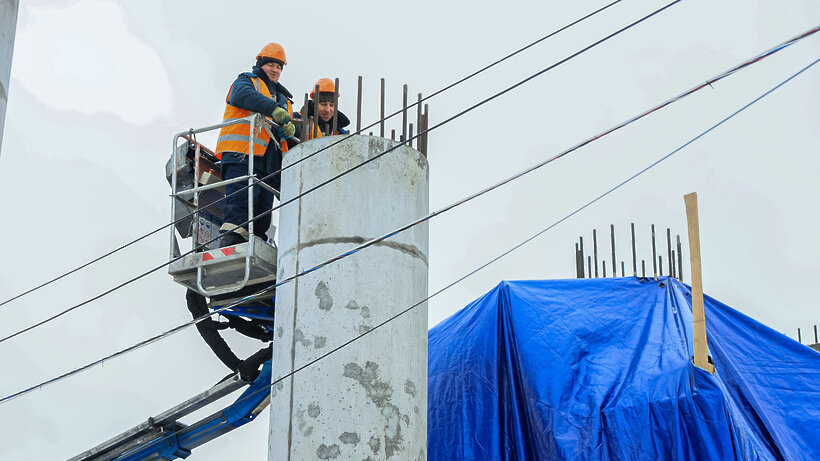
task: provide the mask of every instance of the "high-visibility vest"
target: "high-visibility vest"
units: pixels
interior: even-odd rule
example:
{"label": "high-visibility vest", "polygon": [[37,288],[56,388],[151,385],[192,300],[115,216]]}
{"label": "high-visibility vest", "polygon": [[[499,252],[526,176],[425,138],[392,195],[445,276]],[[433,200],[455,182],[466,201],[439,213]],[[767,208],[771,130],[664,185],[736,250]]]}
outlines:
{"label": "high-visibility vest", "polygon": [[[221,128],[217,141],[216,156],[220,160],[223,152],[236,152],[248,155],[251,136],[249,124],[239,123]],[[262,126],[257,125],[254,140],[254,156],[263,156],[271,140],[270,136]],[[233,106],[228,103],[233,86],[226,97],[226,108],[222,120],[244,118],[250,115],[250,111]],[[266,84],[263,84],[259,78],[251,78],[255,89],[268,98],[273,98]],[[292,115],[292,103],[287,99],[287,112]],[[282,151],[287,152],[287,143],[282,140]]]}
{"label": "high-visibility vest", "polygon": [[308,140],[316,138],[320,138],[323,137],[321,130],[314,121],[314,123],[309,124],[307,132],[303,136],[302,140]]}
{"label": "high-visibility vest", "polygon": [[[315,122],[309,125],[308,133],[302,134],[301,139],[303,141],[312,139],[316,138],[320,138],[326,136],[322,132],[320,128],[317,127]],[[336,135],[341,134],[341,130],[337,128]]]}

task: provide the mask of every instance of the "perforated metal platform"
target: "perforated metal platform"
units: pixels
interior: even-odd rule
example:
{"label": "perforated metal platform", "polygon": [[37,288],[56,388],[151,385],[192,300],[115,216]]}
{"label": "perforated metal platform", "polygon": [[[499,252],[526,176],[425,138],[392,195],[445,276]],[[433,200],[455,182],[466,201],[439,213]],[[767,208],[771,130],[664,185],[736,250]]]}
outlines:
{"label": "perforated metal platform", "polygon": [[[205,296],[228,292],[237,289],[222,289],[239,283],[244,279],[246,270],[246,259],[249,243],[243,243],[237,245],[200,252],[190,254],[170,264],[168,272],[172,275],[175,281]],[[249,262],[249,276],[247,282],[242,286],[276,280],[277,249],[254,235],[253,251],[250,255]],[[201,290],[197,283],[197,270],[200,266],[202,270],[202,286],[206,291]]]}

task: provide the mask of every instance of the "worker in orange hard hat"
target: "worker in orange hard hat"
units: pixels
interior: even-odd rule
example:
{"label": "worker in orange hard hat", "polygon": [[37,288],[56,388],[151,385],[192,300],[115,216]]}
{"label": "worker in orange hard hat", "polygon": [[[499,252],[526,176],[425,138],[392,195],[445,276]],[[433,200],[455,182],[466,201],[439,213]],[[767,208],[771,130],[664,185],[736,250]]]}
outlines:
{"label": "worker in orange hard hat", "polygon": [[[279,43],[269,43],[263,47],[257,56],[252,71],[240,74],[231,86],[228,92],[223,120],[245,118],[253,112],[263,114],[280,127],[272,129],[273,139],[267,130],[258,128],[251,141],[250,124],[234,124],[221,129],[217,142],[216,155],[221,161],[221,173],[224,180],[232,179],[248,174],[248,157],[253,145],[254,173],[261,178],[281,169],[283,149],[287,149],[286,139],[295,136],[295,126],[291,122],[292,112],[292,94],[278,81],[287,62],[284,49]],[[224,222],[220,230],[223,234],[219,246],[230,246],[249,240],[248,225],[240,225],[248,220],[248,194],[244,192],[232,194],[246,185],[246,180],[225,185],[226,197],[224,209]],[[272,209],[274,194],[260,186],[253,186],[253,215],[257,216]],[[270,225],[271,217],[270,213],[254,220],[254,234],[266,241],[266,232]],[[279,174],[264,181],[276,190],[280,187]]]}
{"label": "worker in orange hard hat", "polygon": [[[301,111],[295,114],[296,117],[313,117],[314,123],[310,127],[305,134],[299,133],[300,139],[306,140],[318,137],[340,134],[346,134],[347,132],[344,128],[350,124],[350,120],[340,111],[338,111],[334,104],[334,94],[336,90],[334,81],[329,78],[321,78],[316,83],[310,93],[310,100],[307,107],[303,107]],[[334,113],[337,113],[337,118],[336,131],[332,132],[332,122]],[[318,116],[315,115],[315,107],[318,102]],[[319,95],[315,94],[316,86],[319,86]],[[340,95],[336,95],[337,102]]]}

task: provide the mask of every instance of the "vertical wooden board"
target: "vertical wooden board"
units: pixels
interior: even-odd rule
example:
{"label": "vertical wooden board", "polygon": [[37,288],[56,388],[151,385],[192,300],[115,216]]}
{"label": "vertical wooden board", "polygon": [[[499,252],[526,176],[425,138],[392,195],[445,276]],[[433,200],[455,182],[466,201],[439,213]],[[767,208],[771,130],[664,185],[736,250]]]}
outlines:
{"label": "vertical wooden board", "polygon": [[701,257],[699,233],[699,224],[697,194],[693,192],[684,196],[687,218],[690,249],[690,264],[692,277],[693,336],[694,360],[695,365],[702,369],[714,373],[714,368],[708,361],[708,353],[701,267]]}

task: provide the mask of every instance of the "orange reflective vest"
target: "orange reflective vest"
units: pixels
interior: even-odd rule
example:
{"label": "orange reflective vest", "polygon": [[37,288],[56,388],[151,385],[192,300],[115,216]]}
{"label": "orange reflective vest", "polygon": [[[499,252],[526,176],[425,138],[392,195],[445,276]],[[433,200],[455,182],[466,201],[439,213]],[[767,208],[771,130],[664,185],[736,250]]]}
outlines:
{"label": "orange reflective vest", "polygon": [[[321,129],[317,127],[316,122],[309,124],[309,128],[307,133],[301,135],[300,140],[304,141],[316,138],[320,138],[326,136],[322,133]],[[335,135],[342,134],[341,130],[337,128]]]}
{"label": "orange reflective vest", "polygon": [[[220,160],[223,152],[236,152],[248,155],[251,137],[249,124],[239,123],[221,128],[217,141],[216,156]],[[254,140],[254,156],[263,156],[271,140],[270,136],[264,128],[256,125]],[[223,116],[223,120],[244,118],[250,115],[250,111],[233,106],[228,103],[233,86],[226,97],[226,108]],[[251,78],[256,90],[268,98],[273,98],[266,84],[262,83],[259,77]],[[292,115],[292,106],[290,100],[287,100],[287,112]],[[283,140],[281,144],[283,152],[287,152],[287,142]]]}
{"label": "orange reflective vest", "polygon": [[320,138],[324,136],[322,132],[318,127],[316,122],[309,124],[307,132],[303,135],[302,139],[303,141],[312,139],[316,138]]}

